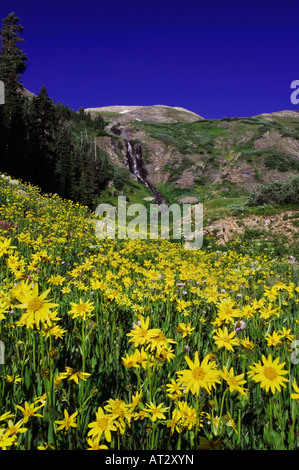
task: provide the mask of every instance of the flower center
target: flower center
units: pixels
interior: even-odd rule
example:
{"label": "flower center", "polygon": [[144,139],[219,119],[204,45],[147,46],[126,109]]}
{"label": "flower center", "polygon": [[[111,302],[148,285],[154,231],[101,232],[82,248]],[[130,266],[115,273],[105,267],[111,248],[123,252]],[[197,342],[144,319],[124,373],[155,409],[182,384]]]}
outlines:
{"label": "flower center", "polygon": [[153,408],[152,408],[151,412],[154,414],[152,415],[157,414],[158,414],[160,410],[158,409],[160,408],[155,407]]}
{"label": "flower center", "polygon": [[277,375],[277,372],[271,367],[266,367],[264,370],[264,374],[266,378],[272,381],[276,379]]}
{"label": "flower center", "polygon": [[84,303],[82,304],[77,305],[77,312],[80,313],[84,312],[86,307],[86,304]]}
{"label": "flower center", "polygon": [[195,380],[203,380],[206,374],[204,370],[200,367],[195,367],[193,370],[192,375]]}
{"label": "flower center", "polygon": [[140,337],[145,337],[148,333],[148,331],[143,329],[140,329],[138,333]]}
{"label": "flower center", "polygon": [[28,303],[28,309],[35,312],[39,310],[43,305],[43,301],[38,298],[37,298],[30,300]]}
{"label": "flower center", "polygon": [[165,341],[166,337],[164,333],[162,332],[160,332],[156,337],[155,339],[160,342],[161,342]]}
{"label": "flower center", "polygon": [[107,418],[98,418],[97,421],[97,423],[100,429],[106,429],[108,424]]}
{"label": "flower center", "polygon": [[227,380],[228,385],[232,386],[234,387],[238,385],[238,384],[237,380],[233,377],[229,377]]}
{"label": "flower center", "polygon": [[123,417],[125,413],[124,414],[124,409],[122,407],[123,402],[121,400],[117,399],[115,401],[115,406],[114,410],[115,414],[120,415],[118,416]]}
{"label": "flower center", "polygon": [[230,338],[227,336],[222,336],[222,338],[221,338],[223,342],[228,343],[230,343]]}

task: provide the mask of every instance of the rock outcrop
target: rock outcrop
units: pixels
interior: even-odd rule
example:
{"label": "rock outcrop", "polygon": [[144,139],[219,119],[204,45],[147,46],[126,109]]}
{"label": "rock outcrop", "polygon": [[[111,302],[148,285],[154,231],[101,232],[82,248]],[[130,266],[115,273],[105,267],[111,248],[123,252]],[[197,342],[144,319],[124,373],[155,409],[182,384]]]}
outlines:
{"label": "rock outcrop", "polygon": [[[298,236],[299,230],[299,225],[293,222],[299,219],[294,218],[296,215],[296,211],[285,211],[281,213],[269,216],[262,216],[254,215],[240,218],[236,217],[225,217],[210,224],[204,228],[204,236],[212,235],[216,237],[218,245],[223,245],[240,235],[244,234],[247,229],[254,230],[265,238],[275,235],[281,236],[291,244]],[[297,213],[299,217],[298,210]]]}

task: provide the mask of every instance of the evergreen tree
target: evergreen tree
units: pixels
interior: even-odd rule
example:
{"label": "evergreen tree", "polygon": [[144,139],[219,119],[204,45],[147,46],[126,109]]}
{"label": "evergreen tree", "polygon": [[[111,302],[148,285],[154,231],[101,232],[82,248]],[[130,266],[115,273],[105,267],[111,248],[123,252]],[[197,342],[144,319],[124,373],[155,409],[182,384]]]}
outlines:
{"label": "evergreen tree", "polygon": [[58,102],[55,106],[56,106],[56,110],[57,118],[60,120],[68,120],[73,119],[75,114],[76,114],[74,110],[70,109],[68,106],[63,103]]}
{"label": "evergreen tree", "polygon": [[26,125],[24,117],[24,110],[26,103],[24,95],[19,91],[23,89],[21,81],[21,76],[26,70],[28,59],[19,45],[25,40],[19,36],[23,33],[23,28],[19,23],[19,19],[14,13],[10,13],[3,21],[3,25],[0,31],[0,43],[1,47],[0,56],[0,80],[4,81],[5,89],[5,104],[1,113],[0,126],[1,124],[1,146],[0,150],[1,156],[1,169],[8,172],[12,173],[16,176],[21,176],[17,173],[26,149]]}
{"label": "evergreen tree", "polygon": [[7,116],[10,117],[15,105],[21,103],[23,106],[23,95],[18,92],[24,88],[21,82],[21,75],[25,72],[28,63],[28,59],[19,45],[19,43],[23,43],[24,39],[19,35],[23,33],[23,27],[19,23],[20,18],[16,17],[14,13],[10,13],[3,21],[3,25],[0,31],[0,42],[1,46],[0,65],[0,80],[4,81],[5,89],[5,108]]}
{"label": "evergreen tree", "polygon": [[96,129],[98,133],[97,135],[100,136],[104,134],[105,134],[105,123],[103,117],[100,115],[98,115],[94,120],[94,128]]}
{"label": "evergreen tree", "polygon": [[56,109],[53,100],[49,96],[45,86],[42,86],[37,96],[33,98],[30,108],[29,119],[29,135],[30,149],[27,163],[28,167],[28,179],[32,182],[40,186],[44,191],[53,192],[55,189],[55,173],[56,165],[55,142],[55,134],[58,127],[58,120],[56,114]]}
{"label": "evergreen tree", "polygon": [[83,107],[80,107],[79,110],[78,115],[79,113],[79,118],[80,120],[84,120],[85,118],[85,112]]}
{"label": "evergreen tree", "polygon": [[71,199],[77,203],[79,200],[79,193],[78,188],[79,172],[75,150],[70,131],[64,126],[56,143],[56,152],[57,156],[56,171],[56,180],[57,182],[56,191],[62,198]]}

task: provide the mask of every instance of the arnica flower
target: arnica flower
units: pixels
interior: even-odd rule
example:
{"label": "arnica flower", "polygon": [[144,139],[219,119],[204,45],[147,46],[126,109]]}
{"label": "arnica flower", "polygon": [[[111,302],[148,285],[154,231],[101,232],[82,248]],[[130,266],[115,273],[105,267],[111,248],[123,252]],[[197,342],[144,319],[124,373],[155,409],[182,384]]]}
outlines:
{"label": "arnica flower", "polygon": [[229,412],[227,412],[227,414],[223,417],[224,423],[225,421],[226,426],[231,427],[232,427],[236,434],[238,434],[236,427],[235,421],[234,421]]}
{"label": "arnica flower", "polygon": [[197,418],[197,415],[196,408],[189,406],[186,402],[182,401],[180,403],[180,400],[177,404],[179,410],[180,416],[180,422],[183,428],[189,430],[190,430],[196,426],[196,423],[199,427],[203,427],[203,425],[202,421],[205,414],[204,412],[199,413]]}
{"label": "arnica flower", "polygon": [[289,380],[282,376],[289,373],[288,371],[283,369],[285,362],[279,363],[280,358],[278,357],[273,361],[271,354],[268,356],[268,360],[263,354],[262,356],[262,364],[260,361],[250,366],[251,371],[247,375],[256,382],[260,382],[260,387],[265,389],[267,393],[270,388],[273,395],[277,389],[281,393],[281,386],[286,388],[285,382],[289,382]]}
{"label": "arnica flower", "polygon": [[12,446],[15,442],[15,436],[9,436],[9,434],[4,430],[0,429],[0,449],[6,450],[8,446],[9,447]]}
{"label": "arnica flower", "polygon": [[14,424],[11,419],[8,421],[6,433],[9,436],[15,436],[19,434],[25,433],[27,430],[27,428],[22,427],[23,423],[23,422],[22,418],[21,420]]}
{"label": "arnica flower", "polygon": [[88,438],[87,441],[89,448],[86,450],[108,450],[108,446],[99,443],[99,439],[94,439]]}
{"label": "arnica flower", "polygon": [[7,239],[5,237],[3,241],[0,241],[0,258],[4,255],[11,252],[12,248],[13,249],[17,247],[11,245],[11,238]]}
{"label": "arnica flower", "polygon": [[274,306],[273,304],[269,303],[268,305],[261,308],[260,311],[260,318],[266,319],[266,320],[270,318],[270,317],[274,315],[278,317],[280,316],[280,311],[279,307]]}
{"label": "arnica flower", "polygon": [[60,379],[66,379],[69,381],[73,380],[78,386],[79,380],[79,378],[84,381],[86,381],[89,376],[90,378],[91,374],[89,373],[81,372],[80,370],[76,369],[66,366],[66,372],[60,373],[59,376]]}
{"label": "arnica flower", "polygon": [[271,289],[266,286],[265,287],[264,297],[269,298],[267,299],[271,302],[274,302],[277,297],[278,294],[277,289],[274,285]]}
{"label": "arnica flower", "polygon": [[196,329],[194,328],[192,328],[190,322],[188,325],[182,322],[181,324],[180,322],[176,328],[178,332],[182,335],[182,338],[184,338],[188,335],[192,334],[192,331]]}
{"label": "arnica flower", "polygon": [[254,343],[251,341],[250,341],[249,337],[247,337],[245,338],[240,340],[240,344],[246,349],[250,351],[254,349]]}
{"label": "arnica flower", "polygon": [[172,435],[176,429],[179,434],[181,431],[182,426],[179,426],[181,418],[181,414],[179,410],[178,409],[174,409],[172,412],[172,418],[168,421],[167,426],[168,427],[170,428],[171,432]]}
{"label": "arnica flower", "polygon": [[62,285],[66,278],[60,275],[51,275],[48,280],[48,283],[51,284],[58,285]]}
{"label": "arnica flower", "polygon": [[22,271],[23,273],[24,267],[24,260],[20,260],[18,256],[19,255],[11,255],[8,259],[8,266],[11,272],[15,275],[20,271]]}
{"label": "arnica flower", "polygon": [[71,427],[77,427],[76,420],[76,418],[78,414],[78,412],[73,413],[70,417],[69,414],[67,410],[65,408],[64,410],[64,419],[55,421],[55,424],[58,424],[57,431],[59,431],[63,429],[65,430],[65,434]]}
{"label": "arnica flower", "polygon": [[88,300],[84,303],[80,297],[80,299],[79,304],[71,302],[71,304],[72,308],[68,311],[68,314],[72,315],[73,320],[74,319],[78,317],[82,319],[82,320],[86,320],[86,318],[91,316],[91,313],[94,309],[94,303]]}
{"label": "arnica flower", "polygon": [[232,323],[234,318],[239,316],[240,312],[240,311],[236,306],[236,302],[230,298],[225,298],[227,299],[222,299],[216,304],[217,310],[217,314],[220,320],[226,323]]}
{"label": "arnica flower", "polygon": [[178,384],[174,379],[171,379],[171,383],[166,384],[167,392],[168,392],[167,396],[173,400],[175,400],[183,396],[183,387]]}
{"label": "arnica flower", "polygon": [[164,362],[166,361],[170,362],[175,356],[174,352],[170,345],[165,346],[165,347],[158,350],[157,349],[156,357],[160,362]]}
{"label": "arnica flower", "polygon": [[117,419],[118,423],[121,433],[123,433],[125,428],[125,424],[124,419],[128,419],[132,418],[132,411],[128,405],[122,400],[117,398],[118,399],[112,400],[114,399],[109,399],[106,406],[104,408],[106,411]]}
{"label": "arnica flower", "polygon": [[160,403],[160,404],[156,406],[153,402],[149,402],[151,403],[143,410],[145,411],[149,414],[151,419],[153,422],[157,419],[161,420],[166,419],[166,415],[165,417],[164,413],[169,410],[169,407],[163,407],[163,404],[165,403]]}
{"label": "arnica flower", "polygon": [[39,295],[38,292],[38,284],[34,284],[31,290],[26,293],[21,293],[21,296],[19,298],[22,303],[16,306],[19,308],[27,310],[22,315],[19,321],[18,320],[18,325],[22,325],[25,324],[27,328],[31,328],[36,325],[39,329],[40,324],[51,320],[50,319],[51,309],[58,306],[57,304],[45,299],[50,291],[49,289]]}
{"label": "arnica flower", "polygon": [[126,357],[122,357],[122,359],[124,367],[129,368],[127,369],[137,368],[141,365],[139,363],[140,357],[140,353],[138,349],[136,349],[133,354],[130,355],[126,353]]}
{"label": "arnica flower", "polygon": [[54,445],[46,442],[44,442],[44,445],[41,445],[37,447],[37,450],[45,450],[49,451],[51,450],[55,450],[55,449]]}
{"label": "arnica flower", "polygon": [[209,355],[206,356],[201,363],[199,362],[198,351],[195,352],[194,362],[187,356],[184,357],[190,369],[179,371],[176,373],[180,376],[177,380],[178,384],[185,387],[185,394],[190,390],[192,394],[199,395],[201,389],[204,389],[210,393],[211,388],[215,386],[216,383],[220,383],[219,372],[216,368],[216,364],[214,361],[210,361]]}
{"label": "arnica flower", "polygon": [[246,305],[242,307],[241,314],[245,319],[249,319],[250,317],[254,316],[255,310],[253,306],[250,305]]}
{"label": "arnica flower", "polygon": [[246,380],[244,380],[244,374],[242,374],[235,376],[233,367],[232,366],[228,372],[228,370],[224,365],[223,367],[223,371],[220,371],[221,376],[226,382],[229,388],[229,391],[232,392],[238,391],[241,395],[246,395],[246,393],[244,389],[243,390],[243,386],[246,382]]}
{"label": "arnica flower", "polygon": [[267,334],[265,338],[268,346],[278,346],[282,345],[282,335],[274,331],[272,335],[270,335],[270,333]]}
{"label": "arnica flower", "polygon": [[131,402],[128,406],[132,409],[136,408],[139,404],[141,402],[142,396],[142,391],[138,392],[138,390],[135,394],[133,393],[132,395]]}
{"label": "arnica flower", "polygon": [[26,400],[23,408],[19,405],[16,405],[16,406],[23,414],[23,422],[25,423],[32,417],[43,417],[43,415],[36,413],[39,409],[43,407],[45,405],[35,406],[34,402],[33,404],[29,404]]}
{"label": "arnica flower", "polygon": [[88,424],[88,427],[92,429],[88,432],[88,436],[91,436],[94,440],[95,438],[100,439],[103,433],[107,442],[111,442],[111,431],[118,431],[115,422],[115,417],[109,414],[105,414],[104,410],[99,406],[96,415],[96,421]]}
{"label": "arnica flower", "polygon": [[3,421],[7,420],[7,419],[15,417],[15,415],[10,412],[5,412],[4,414],[0,415],[0,422]]}
{"label": "arnica flower", "polygon": [[68,331],[61,328],[61,327],[55,324],[52,325],[44,325],[43,334],[44,335],[48,337],[52,336],[56,339],[60,338],[61,340],[65,334]]}
{"label": "arnica flower", "polygon": [[7,313],[8,309],[8,307],[4,301],[0,301],[0,320],[5,320],[6,317],[5,317],[4,313]]}
{"label": "arnica flower", "polygon": [[184,299],[177,299],[177,309],[180,313],[181,312],[185,310],[190,306],[190,302],[188,301],[182,300]]}
{"label": "arnica flower", "polygon": [[8,383],[14,383],[16,384],[21,382],[22,380],[22,378],[18,375],[7,375],[4,377]]}
{"label": "arnica flower", "polygon": [[145,345],[148,344],[151,339],[155,336],[159,334],[160,330],[158,329],[149,329],[149,316],[145,321],[143,317],[142,317],[140,319],[140,326],[136,324],[135,325],[133,331],[132,329],[130,333],[127,333],[127,336],[131,337],[129,341],[134,343],[136,347],[141,345]]}
{"label": "arnica flower", "polygon": [[230,351],[234,351],[233,346],[235,346],[239,345],[239,340],[240,339],[236,338],[235,339],[236,331],[232,331],[231,333],[228,333],[228,330],[225,326],[223,330],[219,329],[216,332],[215,336],[213,336],[215,343],[219,349],[223,347],[229,350]]}
{"label": "arnica flower", "polygon": [[277,332],[282,336],[282,339],[286,339],[291,342],[295,339],[295,335],[291,335],[291,331],[290,329],[286,330],[284,326],[282,329]]}
{"label": "arnica flower", "polygon": [[151,353],[154,349],[156,349],[158,355],[163,349],[167,349],[169,343],[174,344],[177,342],[169,338],[166,338],[165,334],[159,329],[157,329],[157,332],[150,337],[148,347],[145,349],[150,349]]}

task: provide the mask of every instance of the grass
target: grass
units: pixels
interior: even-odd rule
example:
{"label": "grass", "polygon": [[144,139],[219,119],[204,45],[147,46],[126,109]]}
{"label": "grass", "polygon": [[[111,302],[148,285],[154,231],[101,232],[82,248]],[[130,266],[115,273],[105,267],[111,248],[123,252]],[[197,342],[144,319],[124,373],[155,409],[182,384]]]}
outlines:
{"label": "grass", "polygon": [[160,123],[144,122],[142,125],[148,134],[153,138],[161,141],[168,145],[172,145],[177,148],[180,153],[185,154],[189,153],[192,154],[196,154],[202,150],[206,152],[213,152],[213,145],[215,137],[226,133],[226,129],[215,126],[215,121],[202,120],[191,123]]}
{"label": "grass", "polygon": [[234,206],[234,205],[238,203],[242,204],[242,203],[246,202],[247,198],[233,197],[231,198],[222,197],[208,200],[204,204],[204,217],[208,220],[218,218],[222,218],[231,215],[231,210]]}

